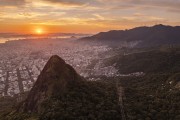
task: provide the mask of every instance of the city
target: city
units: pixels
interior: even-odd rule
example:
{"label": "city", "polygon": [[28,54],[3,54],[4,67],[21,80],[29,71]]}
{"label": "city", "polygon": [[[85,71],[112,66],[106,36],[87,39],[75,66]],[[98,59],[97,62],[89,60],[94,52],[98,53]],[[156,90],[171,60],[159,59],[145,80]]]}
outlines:
{"label": "city", "polygon": [[114,65],[110,66],[103,66],[102,60],[112,56],[114,54],[106,54],[103,57],[100,55],[111,50],[111,48],[107,46],[99,45],[95,46],[85,45],[80,43],[74,44],[73,40],[66,39],[60,40],[62,39],[55,39],[51,40],[43,39],[35,39],[33,40],[27,40],[11,41],[0,45],[0,52],[1,50],[0,57],[0,96],[10,96],[12,97],[17,94],[26,92],[30,90],[37,79],[39,74],[50,57],[55,54],[61,56],[68,63],[73,66],[76,70],[81,76],[89,78],[90,81],[95,79],[90,77],[91,75],[96,76],[104,75],[107,76],[113,76],[118,73]]}

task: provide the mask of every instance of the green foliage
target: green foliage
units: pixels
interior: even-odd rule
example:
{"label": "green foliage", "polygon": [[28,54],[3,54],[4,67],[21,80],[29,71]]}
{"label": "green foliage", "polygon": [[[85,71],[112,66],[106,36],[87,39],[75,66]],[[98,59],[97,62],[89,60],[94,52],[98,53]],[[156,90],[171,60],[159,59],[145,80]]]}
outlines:
{"label": "green foliage", "polygon": [[11,97],[4,97],[0,98],[0,120],[4,120],[2,118],[6,117],[12,110],[13,112],[13,108],[14,109],[16,104],[17,104],[15,99]]}
{"label": "green foliage", "polygon": [[105,61],[105,64],[110,65],[116,63],[116,67],[117,67],[120,73],[122,73],[127,74],[136,72],[153,73],[175,73],[180,71],[180,54],[179,50],[169,49],[167,51],[155,50],[150,51],[146,52],[142,52],[140,51],[136,53],[122,56],[123,55],[118,55],[109,59]]}
{"label": "green foliage", "polygon": [[121,78],[122,83],[125,88],[125,94],[126,98],[125,103],[125,107],[127,114],[128,118],[133,120],[140,119],[144,119],[165,120],[171,120],[171,119],[175,120],[179,117],[180,111],[180,94],[179,89],[174,88],[174,86],[170,85],[167,81],[171,75],[165,74],[158,74],[154,75],[148,75],[141,77],[131,77]]}
{"label": "green foliage", "polygon": [[53,97],[46,100],[42,105],[44,107],[44,111],[42,112],[40,116],[40,120],[53,120],[51,119],[58,120],[63,120],[68,119],[66,120],[77,119],[81,120],[96,119],[101,119],[106,120],[119,119],[120,117],[120,113],[118,107],[116,91],[115,87],[104,83],[102,82],[85,82],[83,83],[79,83],[77,88],[77,86],[76,85],[70,86],[71,88],[62,96],[53,96]]}
{"label": "green foliage", "polygon": [[14,112],[10,111],[5,113],[1,116],[0,115],[0,119],[5,120],[58,120],[72,120],[76,119],[81,120],[113,120],[120,119],[121,115],[119,109],[118,101],[118,97],[116,93],[116,88],[114,83],[113,82],[101,81],[97,81],[89,82],[85,81],[83,82],[79,82],[68,85],[67,91],[62,95],[57,94],[53,94],[53,96],[44,100],[44,101],[41,105],[41,113],[35,114],[37,113],[19,113],[15,111]]}

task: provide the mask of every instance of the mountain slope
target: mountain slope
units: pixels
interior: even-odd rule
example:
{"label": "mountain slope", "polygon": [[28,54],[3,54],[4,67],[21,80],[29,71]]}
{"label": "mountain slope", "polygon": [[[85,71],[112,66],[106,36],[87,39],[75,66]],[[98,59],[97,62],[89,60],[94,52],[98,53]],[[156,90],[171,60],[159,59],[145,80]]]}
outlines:
{"label": "mountain slope", "polygon": [[108,84],[102,81],[86,81],[76,73],[76,72],[70,65],[66,64],[64,60],[57,56],[52,56],[45,66],[34,86],[30,92],[26,100],[19,105],[18,109],[8,115],[0,115],[0,119],[4,120],[8,119],[9,120],[22,120],[26,119],[45,120],[55,120],[86,119],[105,119],[103,120],[120,119],[120,113],[118,104],[118,100],[116,92],[115,83]]}
{"label": "mountain slope", "polygon": [[29,94],[28,97],[25,102],[22,109],[25,112],[39,112],[41,108],[40,107],[41,102],[45,99],[49,97],[54,96],[63,95],[63,94],[66,90],[68,85],[73,84],[82,80],[82,79],[70,65],[66,64],[64,60],[57,56],[52,56],[45,66],[37,80],[37,81],[32,89]]}
{"label": "mountain slope", "polygon": [[180,49],[178,48],[173,48],[175,49],[171,49],[159,50],[160,49],[144,52],[135,53],[124,55],[118,55],[108,59],[103,63],[106,65],[111,65],[116,63],[116,66],[118,70],[121,74],[128,74],[137,72],[152,73],[175,73],[180,71]]}
{"label": "mountain slope", "polygon": [[[180,44],[180,26],[176,26],[176,27],[162,25],[160,24],[161,25],[156,25],[152,27],[139,27],[128,30],[115,30],[107,32],[102,32],[93,36],[92,36],[80,39],[82,40],[89,41],[95,41],[107,43],[109,44],[114,43],[113,45],[117,45],[117,46],[122,44],[122,42],[132,43],[133,42],[138,42],[138,44],[136,44],[136,47],[151,47],[164,45],[175,44]],[[118,43],[120,44],[117,44]]]}
{"label": "mountain slope", "polygon": [[124,89],[124,93],[126,98],[124,101],[124,108],[127,114],[127,120],[138,120],[142,119],[147,120],[180,120],[180,63],[180,48],[173,48],[169,49],[165,48],[156,50],[132,53],[122,56],[118,55],[111,58],[105,62],[108,66],[116,63],[116,66],[120,73],[124,74],[128,74],[136,72],[143,72],[146,74],[135,76],[129,75],[125,77],[121,76],[118,79]]}

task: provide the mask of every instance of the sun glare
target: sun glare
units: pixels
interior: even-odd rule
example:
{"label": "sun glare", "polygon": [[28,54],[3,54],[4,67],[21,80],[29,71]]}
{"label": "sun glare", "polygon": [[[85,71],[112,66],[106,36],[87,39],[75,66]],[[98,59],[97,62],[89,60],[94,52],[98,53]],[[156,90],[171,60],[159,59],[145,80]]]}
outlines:
{"label": "sun glare", "polygon": [[35,31],[36,34],[40,34],[39,35],[44,33],[43,29],[39,28],[38,27]]}

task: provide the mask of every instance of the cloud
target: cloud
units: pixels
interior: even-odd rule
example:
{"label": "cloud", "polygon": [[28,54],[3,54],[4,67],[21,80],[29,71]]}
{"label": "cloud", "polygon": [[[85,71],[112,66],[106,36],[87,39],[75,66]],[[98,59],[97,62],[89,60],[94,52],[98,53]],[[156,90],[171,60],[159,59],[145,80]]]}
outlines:
{"label": "cloud", "polygon": [[0,0],[0,6],[3,7],[16,6],[20,6],[25,4],[27,2],[24,0]]}
{"label": "cloud", "polygon": [[[0,0],[0,28],[4,28],[1,26],[9,26],[9,30],[13,28],[9,24],[15,25],[18,24],[30,24],[30,26],[42,25],[57,26],[63,26],[65,30],[67,26],[70,31],[72,25],[76,30],[82,28],[82,33],[86,28],[87,32],[91,27],[97,31],[113,29],[124,29],[137,26],[148,25],[152,25],[157,23],[175,25],[180,25],[180,17],[178,13],[180,12],[180,0]],[[82,26],[84,27],[77,27]]]}
{"label": "cloud", "polygon": [[123,21],[124,20],[127,21],[131,22],[129,21],[134,22],[139,22],[137,21],[142,22],[165,22],[168,20],[162,17],[156,16],[145,15],[140,13],[136,13],[132,16],[125,16],[121,17]]}
{"label": "cloud", "polygon": [[134,13],[133,16],[141,17],[145,16],[147,16],[141,13]]}
{"label": "cloud", "polygon": [[19,15],[26,16],[26,17],[33,16],[29,13],[23,12],[24,13],[19,13]]}
{"label": "cloud", "polygon": [[180,0],[147,0],[149,1],[145,0],[129,0],[129,2],[137,5],[138,4],[146,6],[159,7],[169,9],[173,9],[171,8],[176,9],[180,9],[179,5],[180,7]]}
{"label": "cloud", "polygon": [[102,16],[96,13],[94,14],[93,14],[97,19],[101,20],[105,20],[106,19]]}
{"label": "cloud", "polygon": [[56,5],[71,6],[76,6],[74,7],[82,6],[89,3],[89,1],[87,0],[0,0],[0,6],[5,7],[14,7],[26,5],[27,3],[31,3],[36,2],[37,4],[41,4],[42,2],[44,3],[48,3],[47,5],[51,6],[52,5]]}
{"label": "cloud", "polygon": [[6,13],[4,13],[4,12],[0,12],[0,16]]}
{"label": "cloud", "polygon": [[80,6],[84,5],[88,3],[88,0],[40,0],[42,1],[54,4],[57,4],[67,6]]}
{"label": "cloud", "polygon": [[157,8],[161,9],[163,8],[165,10],[172,12],[179,12],[180,10],[180,0],[110,0],[112,1],[106,0],[96,0],[104,4],[108,4],[112,6],[111,8],[114,9],[134,9],[139,8],[137,9],[142,8]]}

